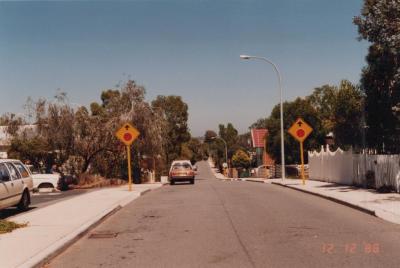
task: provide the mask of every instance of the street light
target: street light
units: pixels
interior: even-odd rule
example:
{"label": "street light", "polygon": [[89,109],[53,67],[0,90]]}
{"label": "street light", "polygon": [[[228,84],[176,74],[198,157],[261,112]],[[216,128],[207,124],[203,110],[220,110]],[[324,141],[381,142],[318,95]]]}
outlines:
{"label": "street light", "polygon": [[267,59],[263,57],[244,55],[240,55],[240,58],[244,60],[255,59],[266,61],[268,63],[272,65],[278,77],[278,83],[280,91],[280,114],[281,134],[281,154],[282,174],[282,180],[286,179],[285,178],[285,168],[284,147],[284,137],[283,116],[283,106],[282,97],[283,95],[281,82],[282,82],[281,76],[279,71],[277,67],[274,63]]}
{"label": "street light", "polygon": [[211,140],[219,139],[223,141],[225,145],[225,150],[226,162],[228,166],[228,171],[229,169],[228,155],[227,150],[227,145],[226,141],[222,138],[217,136],[213,136],[212,138],[211,136]]}

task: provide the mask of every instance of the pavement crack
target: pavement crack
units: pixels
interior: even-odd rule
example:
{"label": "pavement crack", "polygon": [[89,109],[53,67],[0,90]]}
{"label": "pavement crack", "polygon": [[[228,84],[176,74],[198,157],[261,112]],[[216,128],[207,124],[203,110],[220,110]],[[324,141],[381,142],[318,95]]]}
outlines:
{"label": "pavement crack", "polygon": [[211,185],[212,188],[216,194],[219,200],[228,219],[232,229],[233,229],[235,236],[236,237],[238,241],[248,260],[252,267],[256,267],[255,263],[251,257],[250,253],[249,252],[243,242],[239,235],[239,234],[228,211],[220,195],[213,185]]}

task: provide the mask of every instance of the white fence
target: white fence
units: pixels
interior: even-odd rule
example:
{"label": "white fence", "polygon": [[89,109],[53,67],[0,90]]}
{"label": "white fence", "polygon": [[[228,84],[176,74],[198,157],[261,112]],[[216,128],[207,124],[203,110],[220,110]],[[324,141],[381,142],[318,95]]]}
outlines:
{"label": "white fence", "polygon": [[379,155],[357,154],[353,154],[352,151],[344,151],[340,149],[333,152],[322,147],[320,152],[315,151],[311,152],[308,152],[309,166],[309,177],[311,179],[348,185],[366,185],[366,171],[373,171],[375,178],[375,188],[379,188],[383,186],[388,186],[392,187],[398,192],[400,192],[400,155]]}
{"label": "white fence", "polygon": [[329,147],[325,149],[322,147],[320,152],[315,151],[311,152],[308,152],[309,170],[309,175],[310,179],[351,185],[353,180],[353,170],[352,151],[345,151],[338,149],[334,152],[330,151]]}

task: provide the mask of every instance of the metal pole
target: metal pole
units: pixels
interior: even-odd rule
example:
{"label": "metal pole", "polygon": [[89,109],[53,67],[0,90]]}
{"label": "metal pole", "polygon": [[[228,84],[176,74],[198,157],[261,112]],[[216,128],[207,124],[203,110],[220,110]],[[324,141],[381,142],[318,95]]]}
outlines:
{"label": "metal pole", "polygon": [[225,140],[221,138],[220,139],[224,142],[225,146],[225,150],[226,162],[228,166],[228,171],[229,169],[228,154],[227,153],[227,144]]}
{"label": "metal pole", "polygon": [[305,180],[304,167],[304,163],[303,142],[300,142],[300,146],[301,160],[301,172],[302,184],[305,185]]}
{"label": "metal pole", "polygon": [[126,146],[127,152],[128,170],[128,175],[129,191],[132,191],[132,186],[131,169],[131,158],[130,145],[128,145]]}
{"label": "metal pole", "polygon": [[283,115],[283,98],[282,81],[280,73],[277,67],[274,63],[267,59],[263,57],[254,56],[242,55],[241,54],[240,58],[245,59],[257,59],[265,61],[272,65],[278,77],[278,82],[280,93],[280,115],[281,135],[281,155],[282,175],[282,182],[285,178],[285,165],[284,144],[284,136]]}

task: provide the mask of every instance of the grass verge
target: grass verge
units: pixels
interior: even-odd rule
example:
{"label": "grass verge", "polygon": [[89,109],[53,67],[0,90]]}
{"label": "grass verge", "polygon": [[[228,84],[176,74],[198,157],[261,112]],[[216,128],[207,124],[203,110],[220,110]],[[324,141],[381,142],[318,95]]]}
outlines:
{"label": "grass verge", "polygon": [[4,220],[0,220],[0,234],[8,233],[13,231],[14,230],[18,228],[22,228],[27,226],[27,223],[21,224],[16,223],[11,221]]}

